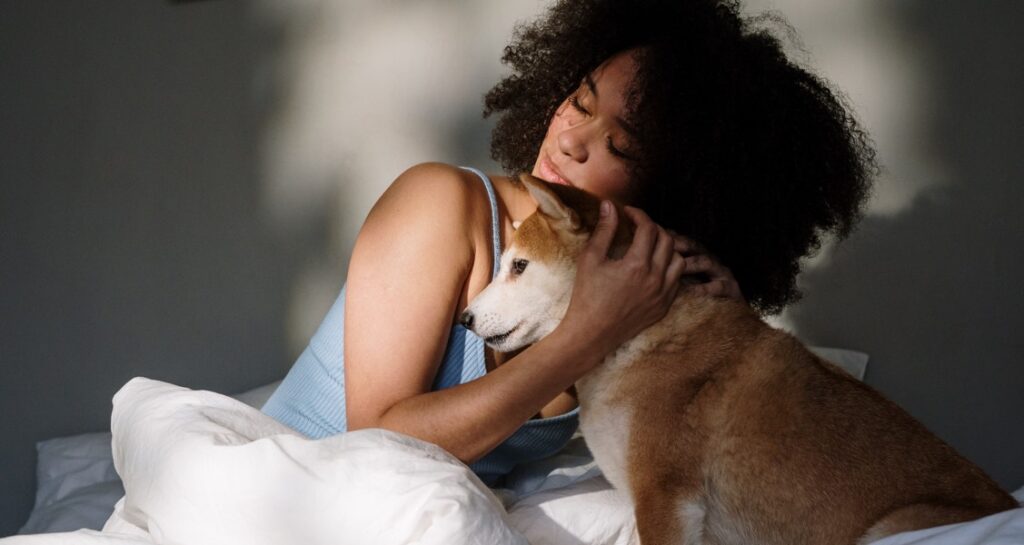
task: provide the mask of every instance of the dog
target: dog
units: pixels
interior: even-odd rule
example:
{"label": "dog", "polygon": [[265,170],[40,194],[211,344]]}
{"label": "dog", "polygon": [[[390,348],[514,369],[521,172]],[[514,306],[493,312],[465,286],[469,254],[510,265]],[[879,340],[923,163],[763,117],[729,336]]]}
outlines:
{"label": "dog", "polygon": [[[883,395],[808,351],[797,339],[764,323],[750,307],[739,301],[697,295],[681,288],[667,315],[613,352],[601,364],[576,382],[581,432],[608,481],[632,500],[641,544],[790,545],[861,545],[901,532],[971,520],[1020,506],[983,472]],[[538,204],[538,210],[522,222],[501,258],[499,275],[467,307],[475,332],[499,352],[511,352],[535,342],[555,329],[568,308],[578,258],[597,222],[600,200],[580,190],[522,175],[520,179]],[[633,226],[621,221],[609,255],[621,254],[631,241]]]}

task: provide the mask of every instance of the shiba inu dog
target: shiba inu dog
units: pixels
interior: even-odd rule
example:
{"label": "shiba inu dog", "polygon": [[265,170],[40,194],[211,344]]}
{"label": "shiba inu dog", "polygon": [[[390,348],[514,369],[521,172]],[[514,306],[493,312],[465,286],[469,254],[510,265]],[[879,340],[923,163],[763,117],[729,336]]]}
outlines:
{"label": "shiba inu dog", "polygon": [[[576,384],[581,412],[581,430],[597,462],[611,484],[632,499],[641,544],[846,545],[864,544],[895,533],[970,520],[1017,507],[1018,503],[980,470],[881,394],[812,354],[797,339],[764,323],[755,312],[742,302],[692,295],[681,289],[666,317],[620,347]],[[567,311],[578,257],[597,222],[599,200],[575,188],[550,184],[524,174],[521,179],[538,204],[538,210],[520,225],[500,264],[500,274],[468,305],[474,331],[499,351],[511,351],[535,342],[553,330]],[[621,223],[612,250],[628,247],[632,227]]]}

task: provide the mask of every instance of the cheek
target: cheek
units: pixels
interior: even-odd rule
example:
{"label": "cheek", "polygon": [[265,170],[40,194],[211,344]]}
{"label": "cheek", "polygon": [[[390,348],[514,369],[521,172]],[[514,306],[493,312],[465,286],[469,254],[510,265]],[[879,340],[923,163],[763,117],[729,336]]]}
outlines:
{"label": "cheek", "polygon": [[547,135],[549,138],[561,131],[569,127],[569,120],[567,115],[565,115],[566,105],[564,102],[550,119],[547,131]]}
{"label": "cheek", "polygon": [[631,200],[631,185],[628,170],[617,161],[610,165],[606,165],[606,168],[599,169],[599,175],[593,179],[595,182],[585,189],[603,198],[608,198],[628,204]]}

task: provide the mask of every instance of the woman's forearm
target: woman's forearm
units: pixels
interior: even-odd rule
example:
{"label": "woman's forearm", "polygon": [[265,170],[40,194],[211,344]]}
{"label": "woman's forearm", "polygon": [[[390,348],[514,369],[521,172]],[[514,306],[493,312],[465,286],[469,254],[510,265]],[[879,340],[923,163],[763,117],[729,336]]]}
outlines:
{"label": "woman's forearm", "polygon": [[496,447],[545,406],[601,361],[608,352],[603,348],[579,341],[584,337],[566,329],[557,328],[552,333],[479,379],[443,390],[426,393],[402,400],[387,410],[374,425],[409,435],[438,445],[467,464],[476,461]]}

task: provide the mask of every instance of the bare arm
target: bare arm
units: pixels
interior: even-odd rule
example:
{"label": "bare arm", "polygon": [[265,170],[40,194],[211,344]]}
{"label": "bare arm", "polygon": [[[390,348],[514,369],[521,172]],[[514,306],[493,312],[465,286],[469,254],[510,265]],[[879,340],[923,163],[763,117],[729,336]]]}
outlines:
{"label": "bare arm", "polygon": [[[592,300],[554,332],[478,380],[440,391],[430,392],[468,277],[476,260],[474,233],[485,232],[488,218],[479,218],[479,197],[453,168],[440,165],[415,166],[396,181],[371,212],[356,242],[349,273],[346,304],[345,359],[347,409],[349,430],[380,426],[437,444],[468,464],[484,456],[606,356],[608,352],[636,333],[616,331],[621,323],[606,319],[596,323],[586,317],[597,311]],[[659,243],[657,229],[647,229],[635,257],[644,267],[624,260],[612,267],[602,261],[608,245],[592,250],[593,262],[580,272],[597,281],[592,292],[608,292],[609,284],[637,287],[637,275],[665,276],[672,244]],[[643,313],[656,316],[668,295],[661,287],[638,297],[635,289],[606,304],[618,308],[647,308]],[[676,285],[659,278],[656,284]]]}
{"label": "bare arm", "polygon": [[512,359],[476,380],[447,389],[425,393],[401,400],[382,415],[375,425],[424,439],[439,445],[466,463],[472,463],[495,448],[547,404],[569,387],[587,371],[602,360],[605,354],[578,343],[572,334],[557,330]]}

